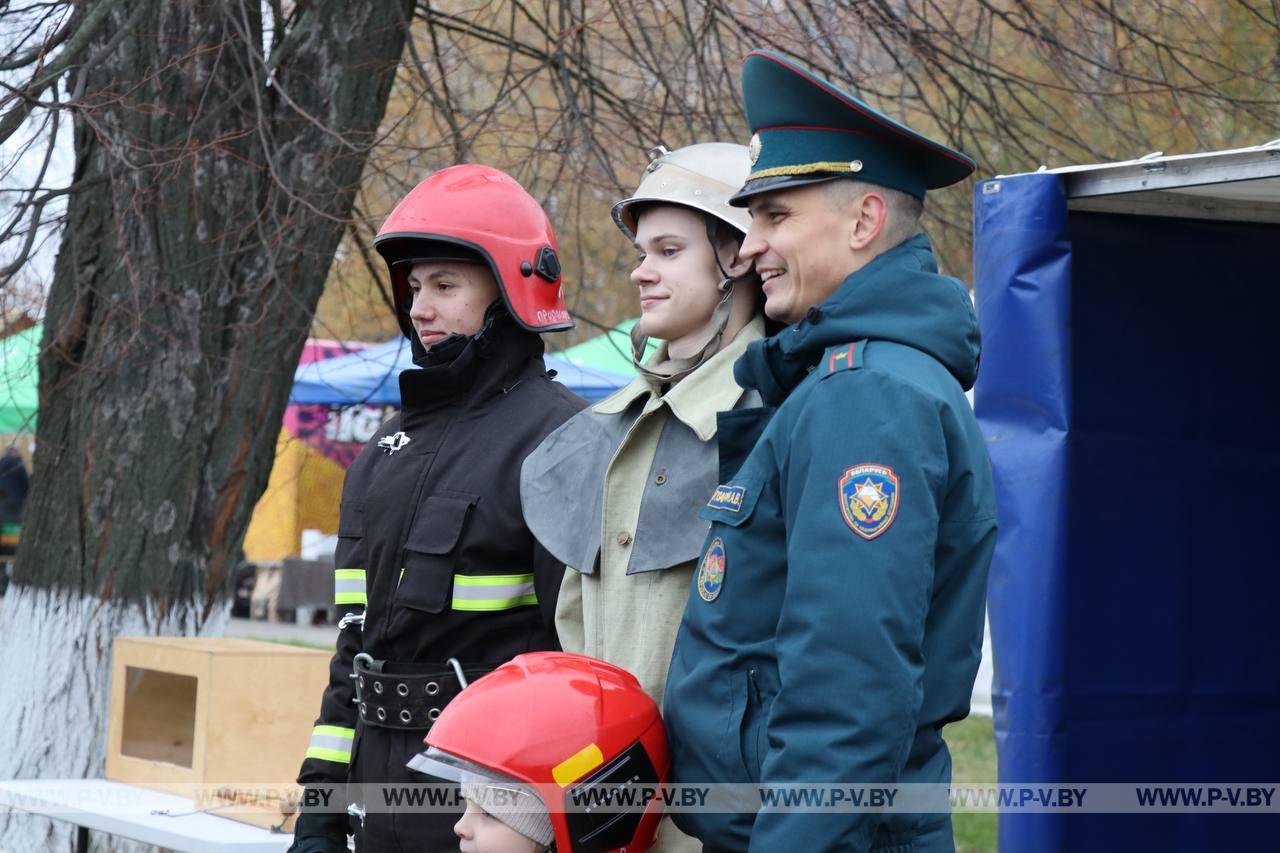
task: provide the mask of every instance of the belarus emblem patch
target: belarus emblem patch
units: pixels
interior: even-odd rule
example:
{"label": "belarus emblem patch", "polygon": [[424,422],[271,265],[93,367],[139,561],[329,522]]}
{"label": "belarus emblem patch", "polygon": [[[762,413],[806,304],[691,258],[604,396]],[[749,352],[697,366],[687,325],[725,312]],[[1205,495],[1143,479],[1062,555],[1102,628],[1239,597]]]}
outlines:
{"label": "belarus emblem patch", "polygon": [[838,494],[842,516],[850,528],[861,537],[868,540],[878,537],[892,524],[899,506],[900,480],[895,471],[887,466],[872,464],[863,464],[846,469],[839,481]]}
{"label": "belarus emblem patch", "polygon": [[712,541],[700,564],[697,577],[697,586],[700,597],[707,602],[712,602],[717,598],[723,587],[726,565],[726,554],[724,544],[720,538],[716,536]]}

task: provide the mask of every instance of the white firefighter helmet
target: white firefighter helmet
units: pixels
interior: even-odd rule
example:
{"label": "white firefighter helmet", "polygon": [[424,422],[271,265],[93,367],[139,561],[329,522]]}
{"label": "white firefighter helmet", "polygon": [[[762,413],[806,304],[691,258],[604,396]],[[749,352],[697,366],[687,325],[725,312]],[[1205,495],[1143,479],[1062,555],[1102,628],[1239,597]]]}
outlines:
{"label": "white firefighter helmet", "polygon": [[751,167],[748,149],[741,145],[717,142],[690,145],[670,152],[660,145],[650,152],[652,160],[644,172],[640,184],[632,196],[616,203],[612,209],[613,220],[627,237],[634,240],[636,226],[635,207],[647,204],[674,204],[697,210],[731,226],[744,236],[751,222],[746,209],[729,206],[729,200],[744,184]]}

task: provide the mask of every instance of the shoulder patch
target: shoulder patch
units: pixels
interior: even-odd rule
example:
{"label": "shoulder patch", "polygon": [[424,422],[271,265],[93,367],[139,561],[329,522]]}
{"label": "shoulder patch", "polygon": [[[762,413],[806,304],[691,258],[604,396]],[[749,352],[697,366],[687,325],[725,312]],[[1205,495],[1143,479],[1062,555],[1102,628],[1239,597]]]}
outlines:
{"label": "shoulder patch", "polygon": [[842,515],[847,525],[858,535],[864,539],[871,540],[877,537],[890,527],[896,516],[900,501],[900,479],[891,467],[875,464],[860,464],[846,469],[838,481],[838,498]]}
{"label": "shoulder patch", "polygon": [[825,376],[839,371],[861,368],[862,358],[862,351],[857,342],[829,348],[824,354]]}

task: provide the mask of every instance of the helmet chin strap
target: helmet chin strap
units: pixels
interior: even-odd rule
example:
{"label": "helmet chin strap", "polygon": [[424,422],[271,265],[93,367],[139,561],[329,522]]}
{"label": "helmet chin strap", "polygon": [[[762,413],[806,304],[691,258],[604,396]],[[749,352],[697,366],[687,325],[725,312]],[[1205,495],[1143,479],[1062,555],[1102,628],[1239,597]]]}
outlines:
{"label": "helmet chin strap", "polygon": [[731,314],[735,280],[725,268],[720,258],[718,233],[720,222],[716,217],[703,215],[707,237],[712,250],[712,255],[722,278],[717,288],[722,294],[722,298],[714,310],[708,324],[711,334],[701,350],[696,354],[687,358],[675,359],[669,357],[661,363],[649,366],[642,363],[648,339],[640,330],[640,322],[633,326],[630,335],[632,346],[632,362],[638,373],[653,385],[658,386],[676,382],[688,375],[705,363],[718,352]]}
{"label": "helmet chin strap", "polygon": [[639,375],[645,378],[651,385],[658,386],[676,382],[688,375],[712,358],[719,350],[724,332],[728,323],[733,302],[734,280],[727,276],[716,286],[723,295],[713,312],[708,324],[711,334],[699,353],[685,358],[668,358],[658,364],[644,365],[643,358],[649,337],[641,330],[641,322],[631,328],[632,361]]}
{"label": "helmet chin strap", "polygon": [[502,300],[498,299],[487,308],[481,328],[473,335],[454,333],[433,345],[413,360],[420,367],[429,367],[455,362],[472,344],[476,347],[479,354],[484,355],[493,346],[494,327],[503,320],[503,315],[507,313]]}
{"label": "helmet chin strap", "polygon": [[[718,269],[724,279],[728,280],[732,279],[728,271],[726,271],[723,264],[720,259],[718,234],[720,222],[716,217],[703,215],[707,236],[711,246],[712,254]],[[726,284],[722,281],[720,288],[723,292]]]}

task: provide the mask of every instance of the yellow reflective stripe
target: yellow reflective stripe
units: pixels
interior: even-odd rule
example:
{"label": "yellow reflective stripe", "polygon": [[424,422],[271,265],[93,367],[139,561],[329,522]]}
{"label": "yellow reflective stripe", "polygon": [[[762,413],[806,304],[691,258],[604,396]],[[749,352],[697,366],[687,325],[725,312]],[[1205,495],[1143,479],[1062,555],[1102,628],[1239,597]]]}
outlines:
{"label": "yellow reflective stripe", "polygon": [[524,606],[536,605],[538,601],[532,573],[520,574],[477,576],[471,575],[454,575],[454,588],[452,607],[456,611],[487,612],[504,610]]}
{"label": "yellow reflective stripe", "polygon": [[511,598],[486,600],[470,600],[454,598],[452,604],[452,608],[457,611],[488,612],[512,609],[523,606],[537,605],[538,601],[536,594],[530,594]]}
{"label": "yellow reflective stripe", "polygon": [[335,604],[342,605],[367,605],[366,582],[366,572],[362,569],[336,569],[335,574]]}
{"label": "yellow reflective stripe", "polygon": [[335,726],[319,725],[314,727],[309,746],[305,754],[305,758],[314,758],[341,763],[350,763],[351,755],[351,747],[355,732],[354,729]]}

